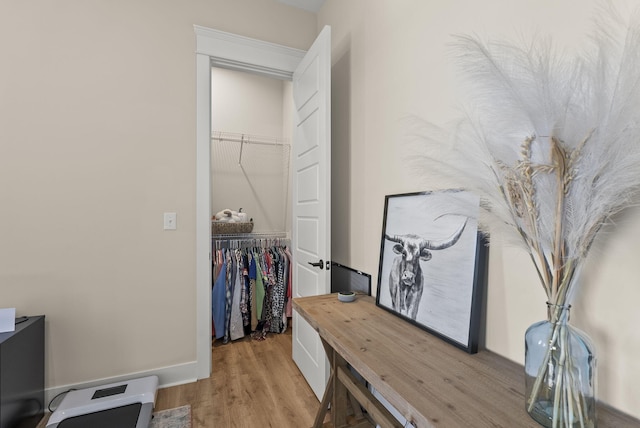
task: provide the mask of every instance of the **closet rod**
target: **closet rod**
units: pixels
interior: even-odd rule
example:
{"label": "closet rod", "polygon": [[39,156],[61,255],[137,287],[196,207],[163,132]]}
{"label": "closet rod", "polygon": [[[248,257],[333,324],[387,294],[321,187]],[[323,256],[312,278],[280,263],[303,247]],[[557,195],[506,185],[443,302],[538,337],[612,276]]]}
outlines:
{"label": "closet rod", "polygon": [[226,234],[220,234],[212,235],[212,240],[235,239],[235,240],[250,239],[266,239],[287,238],[287,232],[257,232],[255,233],[248,233]]}
{"label": "closet rod", "polygon": [[286,140],[274,138],[275,137],[263,137],[254,135],[233,133],[217,131],[212,132],[211,140],[221,142],[225,141],[232,142],[240,142],[240,150],[238,164],[242,165],[242,156],[244,144],[250,144],[271,146],[290,147],[290,146]]}
{"label": "closet rod", "polygon": [[264,248],[276,245],[277,246],[290,246],[290,240],[286,235],[286,233],[249,233],[247,234],[238,234],[216,235],[212,237],[212,246],[215,246],[215,249],[220,249],[223,247],[233,248],[256,247],[260,247]]}
{"label": "closet rod", "polygon": [[290,146],[288,140],[275,138],[245,134],[224,133],[220,132],[213,132],[211,138],[212,141],[217,141],[221,142],[225,141],[232,142],[237,142],[243,144],[270,145],[268,146]]}

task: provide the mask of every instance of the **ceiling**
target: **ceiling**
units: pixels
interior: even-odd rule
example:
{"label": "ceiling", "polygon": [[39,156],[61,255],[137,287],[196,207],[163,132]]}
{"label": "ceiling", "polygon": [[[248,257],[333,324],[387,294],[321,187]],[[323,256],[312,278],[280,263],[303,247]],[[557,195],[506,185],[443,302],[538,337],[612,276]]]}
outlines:
{"label": "ceiling", "polygon": [[325,0],[278,0],[279,2],[295,7],[306,10],[312,12],[317,13],[325,2]]}

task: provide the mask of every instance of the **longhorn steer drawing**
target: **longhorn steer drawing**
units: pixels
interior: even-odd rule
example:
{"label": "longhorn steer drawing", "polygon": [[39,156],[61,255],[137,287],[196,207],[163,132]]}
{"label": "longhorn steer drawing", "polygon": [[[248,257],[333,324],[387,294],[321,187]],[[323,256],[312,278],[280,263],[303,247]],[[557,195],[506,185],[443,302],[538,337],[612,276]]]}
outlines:
{"label": "longhorn steer drawing", "polygon": [[431,241],[413,234],[401,235],[391,235],[385,234],[386,239],[395,243],[393,250],[397,255],[393,261],[389,278],[389,286],[393,310],[414,320],[416,319],[421,298],[423,293],[424,281],[420,260],[427,261],[432,258],[431,251],[446,249],[456,244],[465,228],[468,220],[465,220],[461,227],[448,238],[440,242]]}

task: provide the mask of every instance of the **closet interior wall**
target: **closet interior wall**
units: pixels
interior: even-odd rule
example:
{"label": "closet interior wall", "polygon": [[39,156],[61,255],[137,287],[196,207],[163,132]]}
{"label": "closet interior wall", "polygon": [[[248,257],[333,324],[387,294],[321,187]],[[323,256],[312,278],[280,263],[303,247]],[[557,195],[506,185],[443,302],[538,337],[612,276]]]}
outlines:
{"label": "closet interior wall", "polygon": [[290,82],[243,72],[212,67],[212,112],[211,171],[212,210],[214,214],[224,209],[238,210],[242,208],[254,222],[253,233],[288,233],[291,229],[291,193],[290,189],[291,169],[292,96]]}
{"label": "closet interior wall", "polygon": [[284,232],[288,230],[289,213],[290,151],[289,141],[282,138],[214,131],[212,137],[212,199],[214,213],[226,209],[238,210],[241,208],[253,219],[255,232],[264,233]]}

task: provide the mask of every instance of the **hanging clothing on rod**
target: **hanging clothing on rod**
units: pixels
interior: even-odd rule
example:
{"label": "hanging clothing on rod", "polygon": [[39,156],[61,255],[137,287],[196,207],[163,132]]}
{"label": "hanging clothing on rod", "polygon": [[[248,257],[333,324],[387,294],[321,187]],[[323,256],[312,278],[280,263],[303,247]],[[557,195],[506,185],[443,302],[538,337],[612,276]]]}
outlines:
{"label": "hanging clothing on rod", "polygon": [[250,334],[254,339],[263,340],[268,333],[282,333],[286,330],[288,323],[287,317],[291,315],[290,306],[292,282],[292,273],[291,254],[288,248],[289,241],[284,238],[255,237],[240,239],[221,238],[216,236],[213,241],[214,251],[212,270],[214,280],[212,294],[213,325],[216,339],[223,339],[224,343],[238,339]]}

